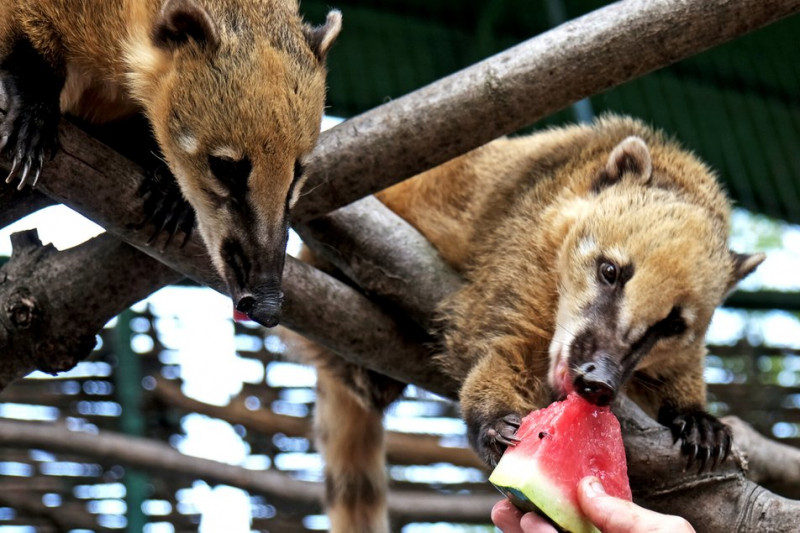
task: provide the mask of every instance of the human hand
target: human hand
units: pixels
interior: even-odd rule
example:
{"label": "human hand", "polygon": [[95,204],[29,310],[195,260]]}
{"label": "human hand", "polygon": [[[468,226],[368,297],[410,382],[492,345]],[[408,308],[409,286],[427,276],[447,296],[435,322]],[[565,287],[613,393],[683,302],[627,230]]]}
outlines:
{"label": "human hand", "polygon": [[[684,519],[676,516],[660,514],[643,508],[631,502],[607,495],[596,477],[588,477],[581,480],[578,487],[578,500],[582,510],[593,523],[604,533],[694,533],[692,526]],[[542,517],[535,513],[523,513],[506,499],[493,506],[491,517],[495,525],[505,533],[555,533],[556,529]]]}

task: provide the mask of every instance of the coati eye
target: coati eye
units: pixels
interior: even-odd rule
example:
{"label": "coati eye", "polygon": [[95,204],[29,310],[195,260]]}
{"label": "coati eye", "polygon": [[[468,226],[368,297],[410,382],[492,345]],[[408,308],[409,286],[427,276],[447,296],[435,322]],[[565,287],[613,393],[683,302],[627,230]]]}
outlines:
{"label": "coati eye", "polygon": [[209,155],[208,160],[210,170],[219,182],[229,188],[233,192],[247,189],[247,181],[252,169],[252,165],[249,158],[245,157],[239,160],[226,157]]}
{"label": "coati eye", "polygon": [[617,281],[619,277],[619,268],[614,264],[610,262],[604,261],[599,264],[599,274],[602,280],[609,285],[614,285]]}

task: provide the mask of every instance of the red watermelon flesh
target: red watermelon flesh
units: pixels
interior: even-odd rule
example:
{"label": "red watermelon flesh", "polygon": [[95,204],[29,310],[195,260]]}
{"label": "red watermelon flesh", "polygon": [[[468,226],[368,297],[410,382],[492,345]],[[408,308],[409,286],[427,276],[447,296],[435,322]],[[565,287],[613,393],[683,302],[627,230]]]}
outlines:
{"label": "red watermelon flesh", "polygon": [[599,407],[588,402],[573,392],[564,401],[556,402],[545,408],[532,412],[522,420],[517,436],[520,440],[518,444],[507,449],[489,479],[497,488],[524,511],[539,511],[564,530],[573,533],[599,532],[580,511],[577,498],[577,484],[586,476],[598,476],[607,493],[630,501],[632,497],[627,474],[627,466],[619,422],[608,407]]}

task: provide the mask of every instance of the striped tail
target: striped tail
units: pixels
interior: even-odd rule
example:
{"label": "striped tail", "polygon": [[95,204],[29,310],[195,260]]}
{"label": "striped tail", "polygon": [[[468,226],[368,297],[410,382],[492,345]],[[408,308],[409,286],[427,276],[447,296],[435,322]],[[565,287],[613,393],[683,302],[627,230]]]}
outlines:
{"label": "striped tail", "polygon": [[335,533],[389,533],[389,526],[386,500],[388,487],[385,465],[384,432],[382,421],[382,410],[369,406],[358,400],[350,388],[324,368],[319,368],[318,373],[318,393],[315,417],[315,433],[317,446],[322,452],[325,464],[326,509],[331,523],[330,532]]}
{"label": "striped tail", "polygon": [[405,385],[395,380],[349,363],[323,348],[284,328],[278,328],[278,333],[287,346],[287,352],[292,358],[317,367],[317,399],[314,417],[315,440],[325,462],[325,505],[331,524],[331,533],[386,533],[390,532],[387,508],[388,479],[386,474],[383,419],[384,409],[403,392]]}

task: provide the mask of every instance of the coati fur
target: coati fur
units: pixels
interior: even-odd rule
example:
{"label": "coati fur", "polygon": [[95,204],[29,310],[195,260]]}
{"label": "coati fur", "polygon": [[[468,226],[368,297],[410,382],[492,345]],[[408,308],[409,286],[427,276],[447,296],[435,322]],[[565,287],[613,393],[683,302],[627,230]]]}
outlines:
{"label": "coati fur", "polygon": [[45,159],[56,149],[58,119],[62,111],[93,123],[105,123],[141,110],[147,118],[165,160],[197,217],[198,227],[215,268],[226,281],[236,307],[267,326],[276,324],[282,298],[280,286],[288,227],[289,208],[296,200],[303,182],[303,162],[318,138],[325,97],[325,57],[341,28],[341,14],[333,9],[322,27],[312,27],[302,21],[296,0],[108,0],[89,2],[81,0],[0,0],[0,79],[8,100],[7,112],[0,122],[0,152],[13,162],[7,181],[35,185]]}
{"label": "coati fur", "polygon": [[[634,119],[608,116],[589,124],[550,129],[524,137],[500,139],[379,193],[380,200],[424,234],[450,265],[462,274],[466,283],[439,308],[442,345],[437,359],[443,370],[462,382],[459,399],[470,442],[487,465],[493,466],[507,446],[514,445],[520,417],[574,390],[595,404],[608,404],[622,391],[672,431],[689,460],[712,466],[726,457],[731,444],[730,430],[705,410],[706,392],[703,376],[705,334],[714,310],[738,282],[763,262],[764,254],[745,255],[731,252],[727,245],[730,206],[712,170],[676,143]],[[325,453],[331,531],[386,532],[381,491],[373,486],[384,474],[364,468],[363,453],[356,462],[345,446]],[[316,353],[327,369],[319,375],[318,439],[325,449],[326,441],[358,442],[361,435],[342,435],[349,430],[348,415],[366,417],[360,433],[375,434],[383,402],[376,402],[368,386],[344,388],[329,368],[338,364]]]}

